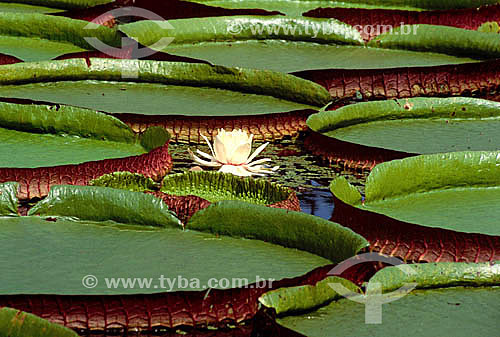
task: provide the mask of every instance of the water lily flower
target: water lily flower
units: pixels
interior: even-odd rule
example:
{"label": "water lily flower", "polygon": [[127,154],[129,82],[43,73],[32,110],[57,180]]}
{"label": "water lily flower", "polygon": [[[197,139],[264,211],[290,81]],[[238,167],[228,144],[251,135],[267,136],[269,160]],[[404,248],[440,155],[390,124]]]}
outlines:
{"label": "water lily flower", "polygon": [[271,167],[261,164],[272,160],[268,158],[253,161],[265,148],[270,143],[266,143],[258,147],[255,152],[251,155],[253,134],[249,136],[244,130],[234,130],[228,133],[224,129],[220,129],[212,146],[206,137],[202,135],[211,150],[212,155],[205,153],[197,149],[197,154],[211,161],[202,159],[194,154],[191,150],[188,150],[193,161],[199,165],[211,167],[220,167],[219,172],[229,173],[240,176],[250,176],[254,175],[261,176],[275,172],[280,166]]}

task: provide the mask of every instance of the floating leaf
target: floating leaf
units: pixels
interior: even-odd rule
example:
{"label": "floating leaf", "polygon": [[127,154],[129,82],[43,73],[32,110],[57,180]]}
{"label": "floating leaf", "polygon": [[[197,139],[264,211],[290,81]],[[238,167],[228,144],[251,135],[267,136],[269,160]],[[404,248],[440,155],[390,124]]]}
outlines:
{"label": "floating leaf", "polygon": [[0,52],[20,58],[26,61],[32,61],[49,60],[58,56],[70,53],[79,52],[86,50],[92,50],[95,48],[85,39],[94,38],[111,47],[119,47],[121,43],[120,38],[116,31],[107,27],[85,21],[72,19],[66,17],[45,15],[36,13],[3,13],[0,17]]}
{"label": "floating leaf", "polygon": [[219,202],[199,211],[193,215],[187,224],[187,228],[224,235],[257,239],[293,248],[304,250],[323,257],[335,262],[339,262],[354,255],[367,245],[366,240],[352,231],[337,224],[318,217],[299,212],[295,212],[276,208],[272,208],[233,200]]}
{"label": "floating leaf", "polygon": [[88,185],[94,186],[107,187],[132,191],[138,192],[149,191],[153,191],[158,189],[159,185],[150,178],[144,176],[140,174],[125,171],[121,172],[116,172],[104,175],[91,181]]}
{"label": "floating leaf", "polygon": [[104,187],[88,186],[62,186],[52,186],[47,197],[31,208],[27,215],[54,216],[63,216],[92,221],[105,221],[109,220],[124,224],[132,224],[164,227],[169,226],[177,228],[180,224],[179,220],[172,214],[161,200],[151,195],[142,193]]}
{"label": "floating leaf", "polygon": [[[216,64],[228,66],[241,66],[258,69],[269,69],[284,72],[296,72],[305,70],[338,68],[359,69],[438,65],[473,62],[472,58],[450,56],[442,54],[438,51],[426,53],[416,52],[402,48],[398,50],[365,47],[358,31],[352,27],[333,19],[295,18],[264,16],[231,16],[224,17],[184,19],[168,21],[174,29],[161,29],[161,21],[141,21],[125,25],[121,25],[119,29],[142,44],[176,55],[204,60]],[[169,43],[165,43],[166,39],[174,39]]]}
{"label": "floating leaf", "polygon": [[0,184],[0,216],[5,216],[18,215],[18,203],[17,192],[19,188],[19,184],[15,182],[8,182]]}
{"label": "floating leaf", "polygon": [[329,137],[356,144],[414,154],[423,154],[469,150],[496,150],[500,144],[500,135],[498,131],[500,124],[500,103],[479,99],[460,97],[452,98],[414,98],[361,103],[344,106],[336,110],[322,111],[309,117],[307,121],[308,125],[311,129]]}
{"label": "floating leaf", "polygon": [[338,178],[331,183],[331,190],[339,199],[347,203],[355,201],[354,206],[367,211],[383,214],[398,220],[430,227],[446,229],[469,233],[480,233],[490,235],[499,235],[498,220],[500,216],[498,205],[500,198],[500,153],[496,151],[489,152],[471,151],[424,155],[379,164],[372,171],[367,180],[366,187],[366,196],[363,204],[352,196],[352,189],[345,187],[346,181],[342,178]]}
{"label": "floating leaf", "polygon": [[27,336],[34,337],[79,337],[74,331],[57,324],[51,323],[37,316],[11,308],[3,307],[5,308],[0,309],[0,336],[13,337],[23,337]]}

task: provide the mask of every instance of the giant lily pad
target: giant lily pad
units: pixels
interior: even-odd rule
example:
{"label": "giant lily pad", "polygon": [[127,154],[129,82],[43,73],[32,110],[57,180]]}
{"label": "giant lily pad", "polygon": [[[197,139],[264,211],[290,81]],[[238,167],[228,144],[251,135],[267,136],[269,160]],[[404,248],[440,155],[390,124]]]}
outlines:
{"label": "giant lily pad", "polygon": [[[210,284],[214,288],[230,288],[243,286],[231,282],[232,278],[247,279],[249,284],[256,282],[258,276],[262,279],[279,279],[299,276],[315,268],[330,262],[326,259],[308,253],[255,240],[245,240],[171,228],[151,230],[135,226],[103,226],[98,223],[82,222],[71,222],[60,218],[54,222],[35,217],[0,218],[2,229],[0,236],[2,244],[2,265],[9,273],[2,273],[2,294],[64,294],[68,295],[93,294],[155,293],[169,291],[196,290],[208,290],[210,278],[230,280],[228,284]],[[137,277],[155,279],[151,287],[129,286],[107,287],[105,278]],[[100,280],[96,288],[88,289],[82,286],[82,278],[87,275],[94,275]],[[176,280],[171,289],[167,281],[163,285],[157,280],[162,276]],[[36,241],[26,241],[26,233],[35,237]],[[185,285],[176,282],[181,278],[191,281]],[[199,279],[198,283],[192,283],[191,279]]]}
{"label": "giant lily pad", "polygon": [[283,186],[272,183],[264,179],[242,178],[229,174],[214,172],[191,172],[178,174],[168,175],[163,179],[161,191],[169,194],[181,196],[194,195],[204,198],[212,202],[217,202],[223,200],[239,200],[262,205],[279,203],[288,199],[293,191]]}
{"label": "giant lily pad", "polygon": [[295,247],[327,258],[333,262],[339,262],[355,254],[368,245],[367,241],[363,238],[350,230],[330,221],[303,213],[268,207],[232,200],[217,202],[194,214],[187,223],[187,228],[224,235],[257,239],[275,243],[288,247]]}
{"label": "giant lily pad", "polygon": [[26,4],[18,3],[8,3],[0,2],[0,12],[7,13],[41,13],[45,14],[62,12],[64,9],[51,8],[44,6],[38,6]]}
{"label": "giant lily pad", "polygon": [[226,8],[255,8],[276,11],[289,15],[299,15],[312,9],[329,7],[332,8],[338,7],[351,8],[366,8],[371,9],[375,8],[398,9],[410,11],[433,10],[440,10],[464,8],[476,8],[483,5],[497,4],[498,0],[487,0],[475,1],[471,0],[447,1],[442,1],[438,2],[425,0],[394,0],[386,1],[382,0],[342,1],[318,0],[253,0],[249,1],[227,0],[188,0],[190,1],[208,5]]}
{"label": "giant lily pad", "polygon": [[[240,124],[242,117],[264,114],[275,114],[269,123],[273,123],[282,114],[284,119],[279,126],[259,127],[261,134],[266,130],[278,129],[272,132],[272,137],[296,133],[304,128],[304,123],[295,123],[295,119],[305,120],[303,114],[304,110],[316,109],[329,101],[330,97],[327,91],[319,85],[293,76],[274,72],[185,63],[127,60],[95,59],[91,58],[89,67],[84,59],[76,59],[57,61],[5,65],[0,67],[0,96],[62,103],[100,110],[112,113],[121,113],[118,117],[133,124],[137,123],[137,118],[148,125],[163,125],[177,138],[198,141],[202,132],[211,137],[220,122]],[[128,74],[135,69],[137,78],[123,79],[124,72]],[[253,121],[247,120],[241,127],[249,128],[254,126]],[[185,121],[191,117],[198,121],[191,126]],[[200,125],[199,116],[204,116],[207,125]],[[183,119],[175,124],[175,116],[183,115]],[[295,112],[296,116],[282,113]],[[67,90],[71,90],[72,95],[67,95]]]}
{"label": "giant lily pad", "polygon": [[113,2],[115,0],[2,0],[0,2],[5,3],[15,3],[32,5],[39,6],[45,6],[63,9],[75,9],[79,8],[80,9],[89,8],[94,6],[101,5]]}
{"label": "giant lily pad", "polygon": [[453,97],[455,98],[416,98],[371,102],[366,102],[345,106],[333,111],[322,111],[309,117],[307,123],[311,129],[324,135],[343,141],[361,145],[415,154],[423,154],[469,150],[497,150],[500,145],[500,135],[498,131],[500,124],[500,103],[474,98]]}
{"label": "giant lily pad", "polygon": [[441,228],[461,232],[500,235],[498,223],[500,216],[498,205],[500,198],[500,151],[469,151],[417,156],[380,164],[376,166],[368,177],[365,190],[366,194],[364,201],[358,191],[343,178],[336,178],[331,185],[331,191],[342,201],[361,209],[386,215],[398,220],[430,227]]}
{"label": "giant lily pad", "polygon": [[17,215],[18,211],[18,206],[17,191],[19,187],[19,183],[10,182],[0,184],[0,216]]}
{"label": "giant lily pad", "polygon": [[[45,195],[49,186],[57,182],[70,181],[83,183],[104,173],[109,173],[120,169],[129,158],[129,169],[137,165],[135,169],[148,171],[148,176],[157,178],[164,176],[166,167],[157,167],[153,164],[158,160],[165,165],[171,160],[167,152],[161,150],[168,141],[169,134],[161,128],[152,128],[139,137],[128,127],[114,117],[93,111],[67,106],[56,107],[41,105],[31,105],[0,103],[0,136],[1,140],[0,163],[1,180],[6,181],[18,181],[21,185],[20,198],[27,198]],[[148,165],[141,160],[151,160]],[[20,154],[12,157],[12,153]]]}
{"label": "giant lily pad", "polygon": [[[350,69],[389,68],[400,66],[422,66],[474,62],[471,58],[446,55],[433,50],[427,53],[421,53],[401,48],[397,50],[378,48],[366,48],[358,31],[352,27],[333,19],[295,18],[264,16],[231,16],[223,17],[184,19],[168,21],[174,29],[163,29],[160,21],[149,20],[123,25],[119,29],[142,44],[171,54],[205,60],[215,64],[230,66],[241,66],[260,69],[270,69],[285,72],[294,72],[315,69],[346,68]],[[161,39],[174,39],[169,43],[163,43]],[[483,42],[477,45],[483,47]]]}
{"label": "giant lily pad", "polygon": [[86,38],[96,38],[103,43],[111,47],[116,47],[120,46],[120,38],[115,31],[107,27],[85,21],[72,19],[58,16],[53,16],[34,13],[3,13],[0,17],[0,52],[6,54],[17,57],[26,61],[31,61],[48,60],[65,54],[87,50],[92,50],[95,48],[87,42]]}
{"label": "giant lily pad", "polygon": [[4,336],[15,337],[33,336],[34,337],[78,337],[78,335],[72,330],[56,324],[49,322],[31,314],[10,308],[5,307],[0,310],[0,335]]}
{"label": "giant lily pad", "polygon": [[139,225],[159,226],[161,227],[170,226],[175,227],[180,225],[179,221],[172,213],[168,211],[167,206],[160,200],[150,195],[137,192],[126,191],[118,189],[90,186],[62,186],[52,186],[48,196],[31,208],[28,215],[36,215],[49,216],[49,215],[74,217],[84,220],[97,221],[115,221],[121,223],[131,223]]}
{"label": "giant lily pad", "polygon": [[[398,335],[421,336],[428,333],[428,328],[439,335],[452,333],[458,336],[467,336],[479,331],[488,335],[494,334],[497,328],[495,316],[500,308],[498,301],[500,291],[498,287],[484,287],[489,284],[500,285],[498,277],[499,273],[498,265],[482,264],[438,263],[421,266],[405,265],[406,269],[393,267],[384,268],[372,277],[369,282],[365,300],[377,294],[375,287],[385,293],[405,285],[413,285],[420,289],[435,287],[449,287],[455,284],[466,284],[480,287],[470,288],[458,287],[445,289],[415,290],[403,297],[390,298],[391,294],[384,294],[384,299],[392,302],[382,305],[380,320],[382,324],[365,324],[365,309],[367,318],[374,315],[374,311],[362,304],[346,299],[339,300],[317,310],[300,316],[290,316],[277,320],[280,324],[311,337],[318,336],[331,336],[338,334],[345,336],[357,336],[364,335],[377,336]],[[310,304],[309,309],[314,309],[314,303],[322,304],[322,297],[311,297],[311,293],[321,293],[321,289],[330,286],[321,282],[315,286],[315,291],[304,292],[301,288],[274,291],[274,297],[281,295],[288,298],[275,303],[265,299],[272,294],[262,296],[261,301],[279,309],[286,303],[297,301]],[[484,281],[484,274],[489,274],[489,281]],[[336,299],[333,292],[329,290],[332,300]],[[342,319],[346,315],[350,316],[349,320]],[[330,284],[337,283],[330,279]],[[360,295],[357,300],[363,300]],[[373,297],[372,301],[378,301]]]}

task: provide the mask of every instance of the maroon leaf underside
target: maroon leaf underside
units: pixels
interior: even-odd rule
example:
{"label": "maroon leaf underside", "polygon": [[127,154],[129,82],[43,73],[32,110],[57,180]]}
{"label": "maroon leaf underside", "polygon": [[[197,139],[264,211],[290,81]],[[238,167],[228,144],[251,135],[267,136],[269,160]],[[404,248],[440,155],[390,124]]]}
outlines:
{"label": "maroon leaf underside", "polygon": [[[202,328],[210,326],[222,328],[252,319],[257,313],[259,308],[258,299],[262,294],[272,289],[309,284],[313,284],[325,278],[334,265],[328,265],[316,269],[303,276],[274,282],[270,285],[260,288],[255,283],[253,288],[237,288],[225,290],[196,291],[151,294],[127,295],[0,295],[0,307],[6,306],[29,312],[51,321],[77,330],[96,331],[130,330],[135,329],[149,331],[160,328],[172,329],[184,326]],[[348,278],[353,275],[358,279],[368,280],[374,272],[372,268],[365,268],[348,274],[352,268],[340,276]]]}
{"label": "maroon leaf underside", "polygon": [[[211,205],[211,202],[203,198],[194,195],[180,196],[172,195],[159,191],[155,192],[145,192],[151,194],[163,200],[170,210],[174,212],[182,223],[186,224],[190,217],[197,212]],[[287,209],[293,211],[301,211],[299,200],[294,190],[290,190],[290,193],[287,199],[282,201],[267,205],[269,207]]]}
{"label": "maroon leaf underside", "polygon": [[387,149],[372,147],[348,142],[326,136],[311,130],[308,133],[304,141],[304,147],[312,154],[318,156],[327,161],[330,165],[333,163],[341,166],[346,170],[361,171],[359,172],[370,171],[376,165],[383,162],[417,155],[417,154],[395,151]]}
{"label": "maroon leaf underside", "polygon": [[13,56],[0,53],[0,65],[11,64],[22,62],[24,62],[23,61]]}
{"label": "maroon leaf underside", "polygon": [[131,127],[136,132],[142,132],[150,126],[160,126],[165,128],[172,136],[172,142],[195,143],[204,143],[202,134],[213,140],[220,128],[228,130],[241,129],[249,133],[254,134],[254,140],[265,141],[274,141],[279,140],[287,136],[296,136],[300,131],[304,131],[308,129],[306,122],[308,116],[314,112],[311,110],[301,110],[292,112],[250,116],[237,116],[231,117],[213,116],[209,117],[195,116],[151,116],[131,114],[112,114]]}
{"label": "maroon leaf underside", "polygon": [[500,236],[492,236],[481,234],[456,232],[451,230],[427,227],[400,221],[380,214],[374,213],[351,206],[334,197],[335,208],[331,220],[351,229],[366,238],[370,243],[370,250],[383,254],[397,257],[410,262],[490,262],[500,259]]}
{"label": "maroon leaf underside", "polygon": [[483,62],[458,65],[450,65],[427,67],[356,70],[346,70],[338,69],[306,71],[294,74],[300,77],[313,81],[325,87],[330,93],[334,101],[367,100],[405,98],[424,96],[471,96],[494,100],[498,100],[498,92],[500,88],[500,60],[492,60]]}
{"label": "maroon leaf underside", "polygon": [[67,165],[51,167],[33,168],[0,168],[0,182],[15,181],[20,182],[20,188],[18,194],[18,198],[22,200],[36,198],[40,198],[46,196],[51,186],[60,184],[73,185],[86,185],[91,180],[99,177],[105,174],[121,171],[128,171],[134,173],[139,173],[158,181],[167,174],[172,168],[172,159],[168,151],[168,141],[165,145],[145,154],[131,157],[88,162],[75,165]]}
{"label": "maroon leaf underside", "polygon": [[418,12],[399,10],[368,9],[346,8],[321,8],[309,11],[303,16],[321,18],[334,18],[356,27],[361,34],[363,39],[367,41],[382,33],[384,30],[377,30],[376,25],[389,25],[395,28],[401,26],[402,23],[406,25],[417,24],[427,24],[449,26],[471,30],[477,30],[484,22],[500,21],[500,5],[484,6],[479,9],[466,9],[439,11],[428,11]]}

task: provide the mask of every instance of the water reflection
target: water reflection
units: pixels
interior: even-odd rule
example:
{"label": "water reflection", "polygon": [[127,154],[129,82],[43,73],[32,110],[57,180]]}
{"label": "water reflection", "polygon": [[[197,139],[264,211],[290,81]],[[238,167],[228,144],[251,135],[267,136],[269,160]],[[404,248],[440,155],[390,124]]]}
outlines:
{"label": "water reflection", "polygon": [[328,188],[319,184],[315,181],[310,181],[310,185],[317,186],[317,188],[305,189],[297,193],[302,211],[306,213],[321,217],[328,220],[331,218],[334,210],[334,203],[332,194]]}

